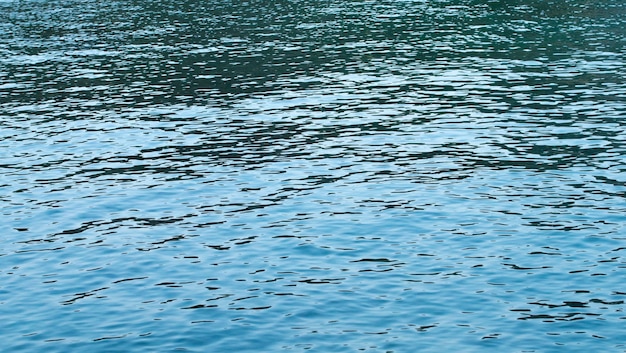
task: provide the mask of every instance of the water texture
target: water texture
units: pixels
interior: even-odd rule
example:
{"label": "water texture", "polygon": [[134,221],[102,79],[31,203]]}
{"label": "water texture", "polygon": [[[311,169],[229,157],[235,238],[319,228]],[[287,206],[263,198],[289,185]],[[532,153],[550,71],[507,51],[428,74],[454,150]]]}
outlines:
{"label": "water texture", "polygon": [[620,0],[494,0],[386,1],[308,0],[273,1],[177,0],[5,0],[0,2],[0,307],[3,352],[446,352],[625,352],[626,247],[626,4]]}

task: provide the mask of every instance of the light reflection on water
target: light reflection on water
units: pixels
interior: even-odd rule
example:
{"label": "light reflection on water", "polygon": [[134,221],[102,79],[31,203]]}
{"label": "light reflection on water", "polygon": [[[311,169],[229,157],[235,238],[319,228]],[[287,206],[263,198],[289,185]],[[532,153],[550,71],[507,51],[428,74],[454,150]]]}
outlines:
{"label": "light reflection on water", "polygon": [[7,351],[306,351],[441,351],[441,347],[466,351],[626,350],[621,329],[626,289],[620,280],[624,267],[625,162],[624,5],[618,1],[571,1],[555,4],[544,1],[369,1],[184,2],[118,1],[99,4],[63,0],[0,2],[0,119],[2,214],[5,225],[0,248],[0,313],[7,324],[0,335]]}

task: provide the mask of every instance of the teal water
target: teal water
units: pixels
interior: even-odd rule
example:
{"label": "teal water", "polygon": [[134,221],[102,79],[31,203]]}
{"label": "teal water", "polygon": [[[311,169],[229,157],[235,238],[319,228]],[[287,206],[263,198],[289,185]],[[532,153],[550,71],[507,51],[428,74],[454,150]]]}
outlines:
{"label": "teal water", "polygon": [[300,0],[287,1],[5,0],[0,2],[0,305],[2,351],[10,352],[446,352],[625,352],[626,245],[626,4],[620,0],[404,1]]}

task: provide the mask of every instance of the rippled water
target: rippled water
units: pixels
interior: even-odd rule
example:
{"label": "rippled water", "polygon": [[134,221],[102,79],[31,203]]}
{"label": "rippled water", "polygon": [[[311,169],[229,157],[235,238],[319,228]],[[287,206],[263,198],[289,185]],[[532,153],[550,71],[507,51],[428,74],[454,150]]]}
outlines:
{"label": "rippled water", "polygon": [[2,229],[0,241],[0,339],[6,352],[146,352],[153,351],[244,352],[306,351],[327,352],[485,352],[626,351],[625,319],[626,275],[626,5],[622,0],[400,1],[300,0],[287,1],[7,0],[0,2],[0,190]]}

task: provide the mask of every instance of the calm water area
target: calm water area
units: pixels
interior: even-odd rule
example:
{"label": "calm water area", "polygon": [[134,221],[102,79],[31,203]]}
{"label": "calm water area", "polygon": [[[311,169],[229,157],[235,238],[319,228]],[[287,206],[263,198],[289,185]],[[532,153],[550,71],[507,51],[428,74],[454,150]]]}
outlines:
{"label": "calm water area", "polygon": [[622,0],[248,0],[0,0],[0,343],[6,352],[626,352],[626,3]]}

